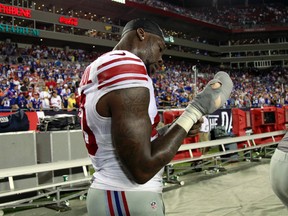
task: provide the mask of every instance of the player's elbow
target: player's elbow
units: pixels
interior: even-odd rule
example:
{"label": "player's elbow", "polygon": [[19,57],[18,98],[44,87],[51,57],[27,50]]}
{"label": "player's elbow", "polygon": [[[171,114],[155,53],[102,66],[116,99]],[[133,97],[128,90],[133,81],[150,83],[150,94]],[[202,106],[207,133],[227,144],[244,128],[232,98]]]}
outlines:
{"label": "player's elbow", "polygon": [[135,171],[131,173],[132,175],[132,177],[135,183],[140,184],[144,184],[148,182],[153,176],[152,174],[146,172],[142,172],[138,170],[139,171]]}
{"label": "player's elbow", "polygon": [[138,184],[144,184],[148,182],[151,178],[146,177],[142,176],[134,176],[134,181]]}

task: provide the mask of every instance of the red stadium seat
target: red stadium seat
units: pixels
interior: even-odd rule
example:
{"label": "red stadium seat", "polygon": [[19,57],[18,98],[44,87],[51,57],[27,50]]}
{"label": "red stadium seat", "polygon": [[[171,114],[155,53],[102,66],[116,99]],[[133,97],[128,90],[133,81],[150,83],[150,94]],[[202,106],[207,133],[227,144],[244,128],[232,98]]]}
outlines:
{"label": "red stadium seat", "polygon": [[283,107],[284,111],[284,115],[285,123],[288,123],[288,105],[284,106]]}
{"label": "red stadium seat", "polygon": [[[251,109],[251,113],[252,129],[254,134],[264,133],[269,132],[271,132],[279,130],[279,127],[283,127],[278,125],[279,122],[282,126],[284,124],[283,120],[284,116],[284,111],[281,110],[281,108],[273,107],[265,107],[263,108],[253,108]],[[263,139],[255,140],[256,144],[263,144],[268,142],[272,142],[272,138],[265,138],[267,139]],[[281,137],[275,137],[275,139],[281,139],[282,135]]]}
{"label": "red stadium seat", "polygon": [[163,120],[165,125],[168,124],[172,123],[175,119],[179,117],[184,111],[185,110],[166,110],[168,111],[164,111],[163,114]]}
{"label": "red stadium seat", "polygon": [[232,121],[233,126],[232,128],[233,134],[235,134],[237,136],[241,136],[246,135],[246,130],[251,127],[250,111],[245,111],[241,109],[237,108],[233,108],[232,111],[232,115],[233,123]]}
{"label": "red stadium seat", "polygon": [[[234,135],[237,136],[245,136],[246,134],[246,130],[249,128],[251,128],[251,121],[250,110],[243,110],[239,108],[233,108],[232,111],[232,120],[233,118],[232,125],[233,123],[232,130]],[[246,146],[248,146],[248,143],[246,141],[244,142],[237,143],[238,149],[243,148]]]}

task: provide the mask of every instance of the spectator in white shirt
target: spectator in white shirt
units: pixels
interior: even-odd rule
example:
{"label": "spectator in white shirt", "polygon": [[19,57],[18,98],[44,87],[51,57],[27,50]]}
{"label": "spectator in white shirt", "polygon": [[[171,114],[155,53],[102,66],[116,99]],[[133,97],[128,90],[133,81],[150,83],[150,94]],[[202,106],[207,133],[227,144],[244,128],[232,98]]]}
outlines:
{"label": "spectator in white shirt", "polygon": [[50,99],[50,106],[53,110],[57,111],[62,109],[63,106],[61,97],[58,95],[56,90],[55,89],[52,93],[52,95]]}

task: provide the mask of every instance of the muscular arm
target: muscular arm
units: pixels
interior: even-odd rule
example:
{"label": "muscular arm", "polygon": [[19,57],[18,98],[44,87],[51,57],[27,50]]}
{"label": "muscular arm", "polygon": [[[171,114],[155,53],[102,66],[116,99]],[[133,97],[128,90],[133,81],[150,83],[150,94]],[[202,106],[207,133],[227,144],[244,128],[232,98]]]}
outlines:
{"label": "muscular arm", "polygon": [[114,91],[108,94],[105,100],[112,116],[112,140],[121,161],[132,177],[137,183],[144,183],[151,179],[162,167],[169,163],[177,152],[183,140],[187,135],[186,131],[181,127],[175,124],[169,128],[165,135],[158,138],[152,142],[150,141],[151,131],[151,122],[148,114],[149,98],[149,91],[145,88],[129,88],[131,89],[126,89]]}

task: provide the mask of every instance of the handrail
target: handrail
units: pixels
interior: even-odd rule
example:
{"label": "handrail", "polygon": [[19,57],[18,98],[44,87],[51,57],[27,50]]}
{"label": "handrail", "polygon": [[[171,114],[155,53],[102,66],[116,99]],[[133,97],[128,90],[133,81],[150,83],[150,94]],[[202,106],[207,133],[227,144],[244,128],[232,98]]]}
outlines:
{"label": "handrail", "polygon": [[[89,157],[86,158],[67,161],[61,161],[42,164],[38,164],[26,166],[16,167],[10,168],[0,169],[0,178],[10,177],[14,176],[25,175],[36,173],[65,169],[75,167],[79,167],[84,166],[91,165],[91,161]],[[259,134],[250,135],[238,137],[234,137],[223,139],[221,139],[196,143],[186,144],[182,144],[177,152],[202,148],[228,144],[237,142],[252,141],[252,142],[256,139],[268,138],[270,137],[274,138],[274,136],[284,135],[288,131],[284,130],[280,130],[282,131],[277,131]]]}
{"label": "handrail", "polygon": [[61,161],[48,163],[31,165],[27,166],[23,166],[10,168],[0,169],[0,178],[10,177],[15,176],[26,175],[30,174],[43,172],[50,171],[65,169],[84,166],[91,165],[91,160],[87,156],[87,158],[71,160],[69,161]]}
{"label": "handrail", "polygon": [[[0,197],[10,196],[13,195],[18,194],[25,193],[33,191],[37,191],[46,189],[51,188],[62,186],[68,186],[68,185],[80,183],[84,182],[88,182],[92,179],[89,177],[84,177],[84,178],[73,180],[68,180],[70,181],[56,183],[50,184],[41,184],[41,185],[36,187],[23,189],[15,190],[6,191],[2,193],[1,191],[0,193]],[[0,208],[1,206],[5,206],[8,204],[6,203],[2,203],[4,204],[0,204]]]}
{"label": "handrail", "polygon": [[212,147],[215,146],[228,144],[237,142],[252,141],[256,140],[257,139],[267,138],[271,137],[274,138],[274,136],[284,135],[287,131],[285,130],[280,130],[282,131],[277,131],[259,134],[250,135],[237,137],[233,137],[229,138],[221,139],[210,141],[201,142],[197,143],[187,144],[181,145],[178,151],[182,151],[208,147]]}
{"label": "handrail", "polygon": [[[204,161],[206,159],[210,159],[216,163],[215,167],[213,168],[216,172],[220,170],[221,165],[217,165],[218,158],[222,156],[240,153],[249,151],[249,157],[247,161],[253,160],[254,159],[250,151],[261,148],[266,150],[270,147],[278,144],[282,138],[282,134],[283,135],[287,134],[287,130],[280,130],[282,131],[277,131],[259,134],[249,135],[237,137],[230,137],[232,138],[224,137],[217,140],[186,144],[182,144],[178,150],[178,154],[185,151],[189,153],[181,158],[174,158],[165,166],[166,170],[166,176],[163,177],[164,183],[170,183],[183,185],[185,181],[179,181],[176,174],[176,177],[169,173],[174,171],[174,165],[184,163],[189,163],[197,161]],[[193,150],[198,149],[210,147],[218,146],[222,148],[222,151],[217,152],[213,153],[202,154],[201,156],[193,156]],[[227,151],[224,145],[235,144],[243,144],[247,145],[244,148],[230,149],[228,147]],[[182,170],[188,171],[194,169],[192,167],[188,166],[179,168]],[[225,162],[233,161],[235,158],[232,157]],[[199,168],[206,164],[205,162],[201,166],[200,162]],[[244,159],[246,154],[244,153]]]}

